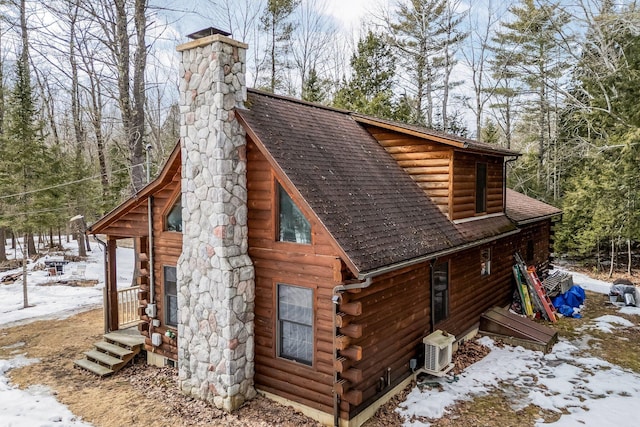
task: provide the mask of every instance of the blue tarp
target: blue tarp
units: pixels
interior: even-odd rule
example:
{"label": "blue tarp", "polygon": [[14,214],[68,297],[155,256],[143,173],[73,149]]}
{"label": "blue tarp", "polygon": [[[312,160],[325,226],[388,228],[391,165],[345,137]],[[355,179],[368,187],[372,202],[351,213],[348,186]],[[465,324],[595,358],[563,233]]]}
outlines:
{"label": "blue tarp", "polygon": [[580,286],[574,285],[566,292],[555,297],[552,302],[557,311],[564,316],[567,317],[581,318],[581,316],[576,310],[583,304],[586,297],[585,292]]}

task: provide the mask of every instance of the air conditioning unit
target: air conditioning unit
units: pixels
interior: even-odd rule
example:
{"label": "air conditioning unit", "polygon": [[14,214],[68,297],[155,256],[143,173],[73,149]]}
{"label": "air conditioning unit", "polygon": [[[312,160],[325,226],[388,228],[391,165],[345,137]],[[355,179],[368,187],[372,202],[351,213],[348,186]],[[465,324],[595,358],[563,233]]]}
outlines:
{"label": "air conditioning unit", "polygon": [[452,346],[456,337],[440,330],[435,331],[423,339],[425,354],[425,360],[424,367],[421,371],[438,377],[446,375],[454,366],[452,362]]}

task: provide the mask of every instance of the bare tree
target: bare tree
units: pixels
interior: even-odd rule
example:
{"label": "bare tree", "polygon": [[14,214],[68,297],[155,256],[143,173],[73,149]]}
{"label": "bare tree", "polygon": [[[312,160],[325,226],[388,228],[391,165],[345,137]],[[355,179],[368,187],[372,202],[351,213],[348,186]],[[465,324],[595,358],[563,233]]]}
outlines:
{"label": "bare tree", "polygon": [[300,90],[302,91],[309,76],[309,72],[313,69],[318,70],[318,65],[323,62],[328,53],[331,40],[335,38],[336,32],[336,28],[325,13],[327,6],[326,0],[303,0],[298,7],[295,13],[295,18],[298,24],[298,26],[293,36],[293,54],[294,62],[300,77]]}
{"label": "bare tree", "polygon": [[[113,67],[117,90],[114,95],[118,102],[124,135],[128,150],[133,191],[137,192],[143,187],[146,181],[144,169],[144,151],[143,146],[145,118],[145,75],[147,60],[147,45],[146,40],[147,18],[147,0],[101,0],[97,2],[84,3],[81,5],[101,30],[101,37],[98,37],[109,54],[109,65]],[[133,22],[132,26],[128,25],[131,19]]]}
{"label": "bare tree", "polygon": [[475,136],[478,140],[482,140],[482,134],[483,118],[485,107],[493,94],[495,87],[495,82],[489,81],[489,74],[486,67],[488,59],[490,55],[489,45],[491,38],[492,29],[497,21],[497,18],[490,1],[487,8],[488,12],[486,18],[481,21],[476,13],[469,13],[468,16],[469,45],[467,49],[462,49],[462,54],[466,65],[471,71],[471,83],[473,87],[473,99],[466,98],[465,105],[472,111],[475,119]]}
{"label": "bare tree", "polygon": [[458,12],[461,8],[461,0],[449,0],[446,4],[442,22],[443,45],[442,54],[440,59],[442,71],[442,93],[441,102],[442,130],[449,131],[449,115],[448,110],[450,94],[450,90],[461,84],[461,82],[451,80],[453,70],[458,61],[456,57],[458,51],[461,45],[468,36],[469,33],[460,30],[460,25],[463,21],[467,12]]}

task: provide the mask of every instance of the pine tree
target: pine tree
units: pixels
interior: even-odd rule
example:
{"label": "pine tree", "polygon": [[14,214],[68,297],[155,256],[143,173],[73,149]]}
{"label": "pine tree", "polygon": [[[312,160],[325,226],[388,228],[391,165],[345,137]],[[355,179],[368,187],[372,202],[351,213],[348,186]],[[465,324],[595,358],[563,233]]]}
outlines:
{"label": "pine tree", "polygon": [[284,80],[284,73],[286,69],[290,67],[289,61],[291,37],[296,25],[289,20],[294,10],[298,7],[300,0],[268,0],[267,5],[261,17],[262,29],[268,33],[268,43],[267,60],[270,70],[266,88],[273,93],[286,87]]}
{"label": "pine tree", "polygon": [[327,93],[327,89],[328,83],[320,78],[314,66],[310,71],[307,78],[304,82],[302,93],[302,99],[306,101],[317,103],[325,103],[328,97]]}
{"label": "pine tree", "polygon": [[551,89],[557,86],[557,81],[566,70],[568,66],[559,43],[559,30],[569,23],[569,15],[561,9],[557,3],[549,2],[541,5],[533,0],[522,0],[508,9],[515,19],[502,21],[502,30],[498,32],[494,40],[495,49],[494,76],[510,83],[504,85],[505,90],[498,93],[510,101],[517,94],[531,100],[526,105],[525,111],[529,122],[535,122],[537,164],[534,178],[535,186],[543,190],[539,196],[549,199],[556,198],[558,185],[554,180],[553,170],[556,139],[556,116],[557,112],[556,95]]}
{"label": "pine tree", "polygon": [[370,30],[365,37],[360,39],[357,46],[357,51],[352,57],[350,62],[353,73],[350,80],[343,83],[334,98],[334,106],[382,118],[394,118],[394,108],[392,88],[395,71],[395,60],[393,53],[382,35],[377,35]]}
{"label": "pine tree", "polygon": [[445,37],[448,27],[444,24],[447,10],[447,0],[412,0],[408,2],[399,2],[393,19],[389,18],[387,24],[389,26],[393,44],[397,50],[407,74],[407,81],[414,99],[414,109],[413,116],[411,121],[418,124],[424,124],[429,127],[433,127],[435,118],[435,105],[434,94],[441,76],[443,61],[443,50],[446,42]]}

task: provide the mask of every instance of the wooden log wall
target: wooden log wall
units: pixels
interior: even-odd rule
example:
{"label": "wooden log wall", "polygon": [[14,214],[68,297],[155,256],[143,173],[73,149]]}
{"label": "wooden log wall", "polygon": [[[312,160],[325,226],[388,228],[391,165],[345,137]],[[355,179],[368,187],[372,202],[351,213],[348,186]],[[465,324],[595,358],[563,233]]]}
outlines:
{"label": "wooden log wall", "polygon": [[[139,295],[140,303],[140,313],[142,322],[139,326],[139,330],[146,337],[144,346],[147,350],[176,361],[178,357],[177,338],[169,338],[165,334],[169,328],[177,335],[177,328],[165,324],[164,266],[176,267],[182,248],[182,232],[165,231],[165,220],[167,215],[180,196],[181,188],[180,182],[181,178],[181,169],[179,167],[169,182],[153,193],[153,201],[154,265],[155,300],[157,307],[157,317],[161,323],[159,327],[154,327],[150,324],[151,319],[146,315],[144,310],[149,301],[150,295],[148,283],[148,276],[145,280],[147,284],[145,287],[141,281],[141,290]],[[151,333],[161,333],[163,341],[160,347],[151,346]],[[141,241],[140,248],[147,252],[148,240],[145,236]],[[149,257],[147,253],[141,254],[141,259],[148,261]]]}
{"label": "wooden log wall", "polygon": [[339,357],[336,363],[336,369],[339,373],[341,388],[337,389],[342,397],[341,418],[348,419],[354,416],[376,399],[410,375],[409,361],[416,356],[416,350],[423,337],[430,332],[430,265],[426,263],[396,271],[374,279],[371,286],[358,292],[348,292],[343,295],[336,321],[339,327]]}
{"label": "wooden log wall", "polygon": [[456,151],[453,157],[453,196],[450,201],[452,206],[450,208],[451,212],[450,219],[454,220],[472,217],[476,216],[476,163],[482,162],[487,164],[487,214],[499,213],[503,211],[503,157],[482,156],[477,154]]}
{"label": "wooden log wall", "polygon": [[[431,271],[428,262],[375,278],[370,288],[344,294],[337,315],[339,357],[335,365],[340,377],[338,390],[343,400],[341,406],[341,417],[347,419],[356,415],[398,383],[410,375],[409,361],[416,356],[423,337],[432,332],[431,319]],[[549,223],[545,222],[530,226],[520,233],[436,261],[449,263],[449,317],[432,328],[441,329],[458,336],[468,331],[478,323],[482,313],[493,306],[505,306],[511,302],[514,287],[512,273],[515,251],[524,251],[530,239],[534,242],[536,265],[548,258]],[[481,254],[484,249],[491,249],[491,275],[481,276]]]}
{"label": "wooden log wall", "polygon": [[451,173],[453,150],[443,144],[430,142],[423,139],[375,127],[367,127],[368,130],[385,149],[425,192],[445,214],[449,214],[450,205],[449,196],[451,192]]}
{"label": "wooden log wall", "polygon": [[[255,266],[255,387],[327,413],[333,412],[333,341],[334,333],[332,316],[334,311],[332,300],[333,287],[342,282],[343,265],[326,232],[304,208],[304,204],[297,197],[293,191],[287,191],[311,224],[312,244],[307,245],[277,241],[276,179],[275,174],[267,160],[254,143],[249,140],[247,148],[247,168],[249,239],[249,254]],[[312,289],[314,296],[314,358],[312,366],[278,357],[277,328],[277,283],[300,286]]]}
{"label": "wooden log wall", "polygon": [[[450,263],[449,317],[441,323],[435,325],[435,329],[441,329],[456,335],[466,332],[474,326],[483,312],[494,306],[505,306],[511,303],[514,287],[512,268],[514,261],[513,255],[517,251],[524,255],[529,241],[533,241],[534,247],[534,259],[531,264],[545,268],[549,257],[548,241],[549,237],[549,221],[533,224],[518,233],[483,246],[465,251],[453,257]],[[486,248],[491,248],[491,274],[481,277],[481,251]]]}

